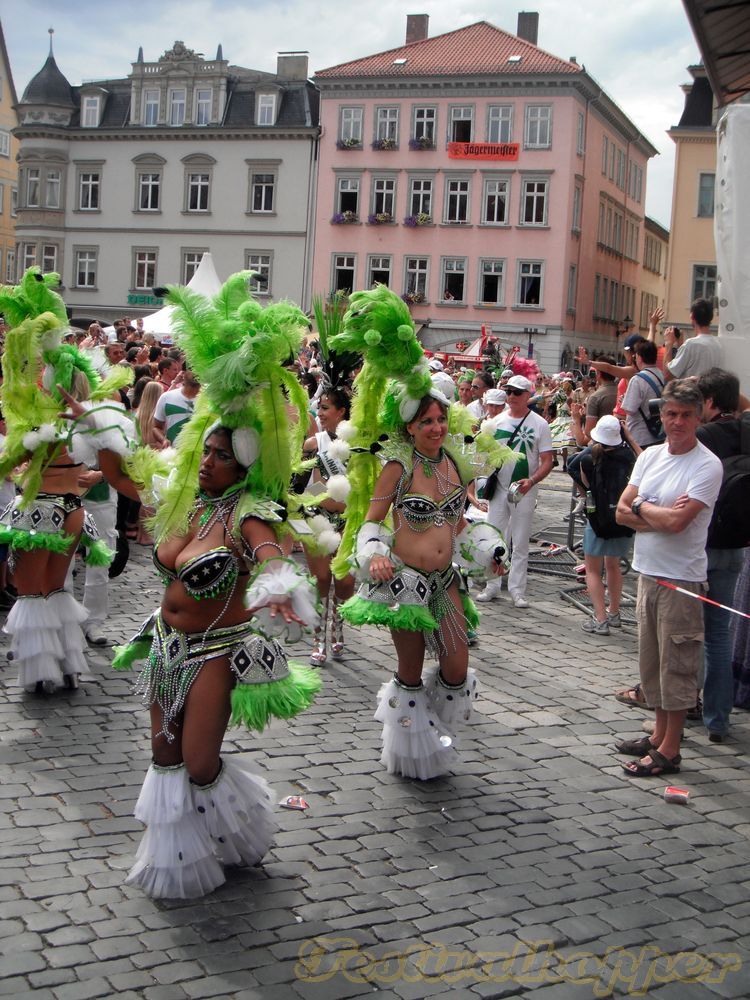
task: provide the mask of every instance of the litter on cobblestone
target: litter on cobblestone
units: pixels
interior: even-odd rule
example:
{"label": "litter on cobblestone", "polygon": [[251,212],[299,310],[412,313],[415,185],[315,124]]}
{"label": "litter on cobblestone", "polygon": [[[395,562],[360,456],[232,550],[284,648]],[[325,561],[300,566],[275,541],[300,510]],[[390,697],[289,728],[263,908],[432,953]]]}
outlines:
{"label": "litter on cobblestone", "polygon": [[664,791],[663,796],[665,801],[674,803],[687,804],[689,797],[689,790],[680,788],[675,786],[667,786]]}
{"label": "litter on cobblestone", "polygon": [[441,814],[445,816],[445,818],[449,820],[453,820],[454,817],[443,807],[441,809]]}
{"label": "litter on cobblestone", "polygon": [[303,811],[309,808],[309,805],[303,797],[298,795],[292,795],[281,799],[279,805],[283,808]]}

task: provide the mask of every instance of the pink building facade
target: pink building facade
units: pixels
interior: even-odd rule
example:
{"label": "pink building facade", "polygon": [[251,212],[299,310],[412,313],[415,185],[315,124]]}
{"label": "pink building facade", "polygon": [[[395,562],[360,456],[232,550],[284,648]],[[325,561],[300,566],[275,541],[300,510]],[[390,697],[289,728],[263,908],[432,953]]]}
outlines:
{"label": "pink building facade", "polygon": [[450,350],[479,336],[484,325],[505,344],[531,348],[545,371],[558,370],[580,342],[598,350],[613,350],[625,315],[635,316],[642,246],[647,158],[656,151],[577,63],[554,58],[531,42],[482,22],[432,39],[426,36],[426,16],[409,16],[409,45],[322,71],[314,77],[321,94],[321,134],[312,290],[322,294],[368,287],[379,281],[406,297],[426,348]]}

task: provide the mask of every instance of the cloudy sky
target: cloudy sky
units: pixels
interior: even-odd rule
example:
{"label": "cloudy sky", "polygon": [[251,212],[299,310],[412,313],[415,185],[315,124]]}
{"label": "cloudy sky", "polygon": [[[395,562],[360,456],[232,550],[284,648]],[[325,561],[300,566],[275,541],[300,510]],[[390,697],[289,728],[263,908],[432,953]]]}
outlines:
{"label": "cloudy sky", "polygon": [[559,58],[576,57],[662,154],[649,162],[647,214],[669,226],[674,145],[664,132],[679,120],[684,101],[680,86],[690,79],[686,68],[700,58],[680,0],[576,0],[536,0],[527,4],[480,0],[318,0],[256,0],[250,3],[225,0],[0,0],[0,14],[18,96],[46,58],[49,44],[48,27],[54,27],[54,52],[59,67],[73,85],[85,80],[125,77],[141,45],[147,61],[155,60],[177,39],[212,59],[220,42],[226,59],[235,64],[274,72],[278,50],[308,50],[311,71],[404,44],[406,13],[429,13],[431,36],[482,20],[514,33],[519,9],[539,10],[539,45]]}

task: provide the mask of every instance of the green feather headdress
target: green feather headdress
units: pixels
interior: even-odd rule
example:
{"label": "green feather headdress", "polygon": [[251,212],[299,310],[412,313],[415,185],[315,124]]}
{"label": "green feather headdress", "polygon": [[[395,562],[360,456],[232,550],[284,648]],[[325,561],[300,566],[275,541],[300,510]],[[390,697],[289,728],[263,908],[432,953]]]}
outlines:
{"label": "green feather headdress", "polygon": [[[286,506],[290,479],[306,437],[308,397],[295,375],[282,364],[298,355],[308,324],[306,315],[290,302],[275,303],[263,308],[248,292],[248,280],[253,272],[244,271],[231,276],[216,296],[208,298],[182,286],[169,286],[167,300],[174,308],[172,326],[189,367],[197,377],[202,387],[193,416],[178,436],[176,464],[161,492],[154,524],[155,538],[161,539],[186,530],[198,489],[198,472],[203,444],[208,431],[218,423],[233,431],[233,444],[238,460],[249,467],[242,486],[258,498]],[[246,462],[238,451],[237,435],[241,435],[251,459]],[[296,421],[289,420],[289,408],[296,412]]]}

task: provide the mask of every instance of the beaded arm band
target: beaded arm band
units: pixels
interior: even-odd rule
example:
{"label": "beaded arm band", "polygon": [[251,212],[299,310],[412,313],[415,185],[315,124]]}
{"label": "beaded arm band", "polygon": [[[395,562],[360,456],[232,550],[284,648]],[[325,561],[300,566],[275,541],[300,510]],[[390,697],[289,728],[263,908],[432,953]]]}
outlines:
{"label": "beaded arm band", "polygon": [[258,562],[257,554],[259,550],[265,547],[271,547],[278,551],[281,558],[284,558],[284,553],[281,547],[278,543],[270,541],[263,541],[250,550],[249,554],[252,561],[254,562]]}

